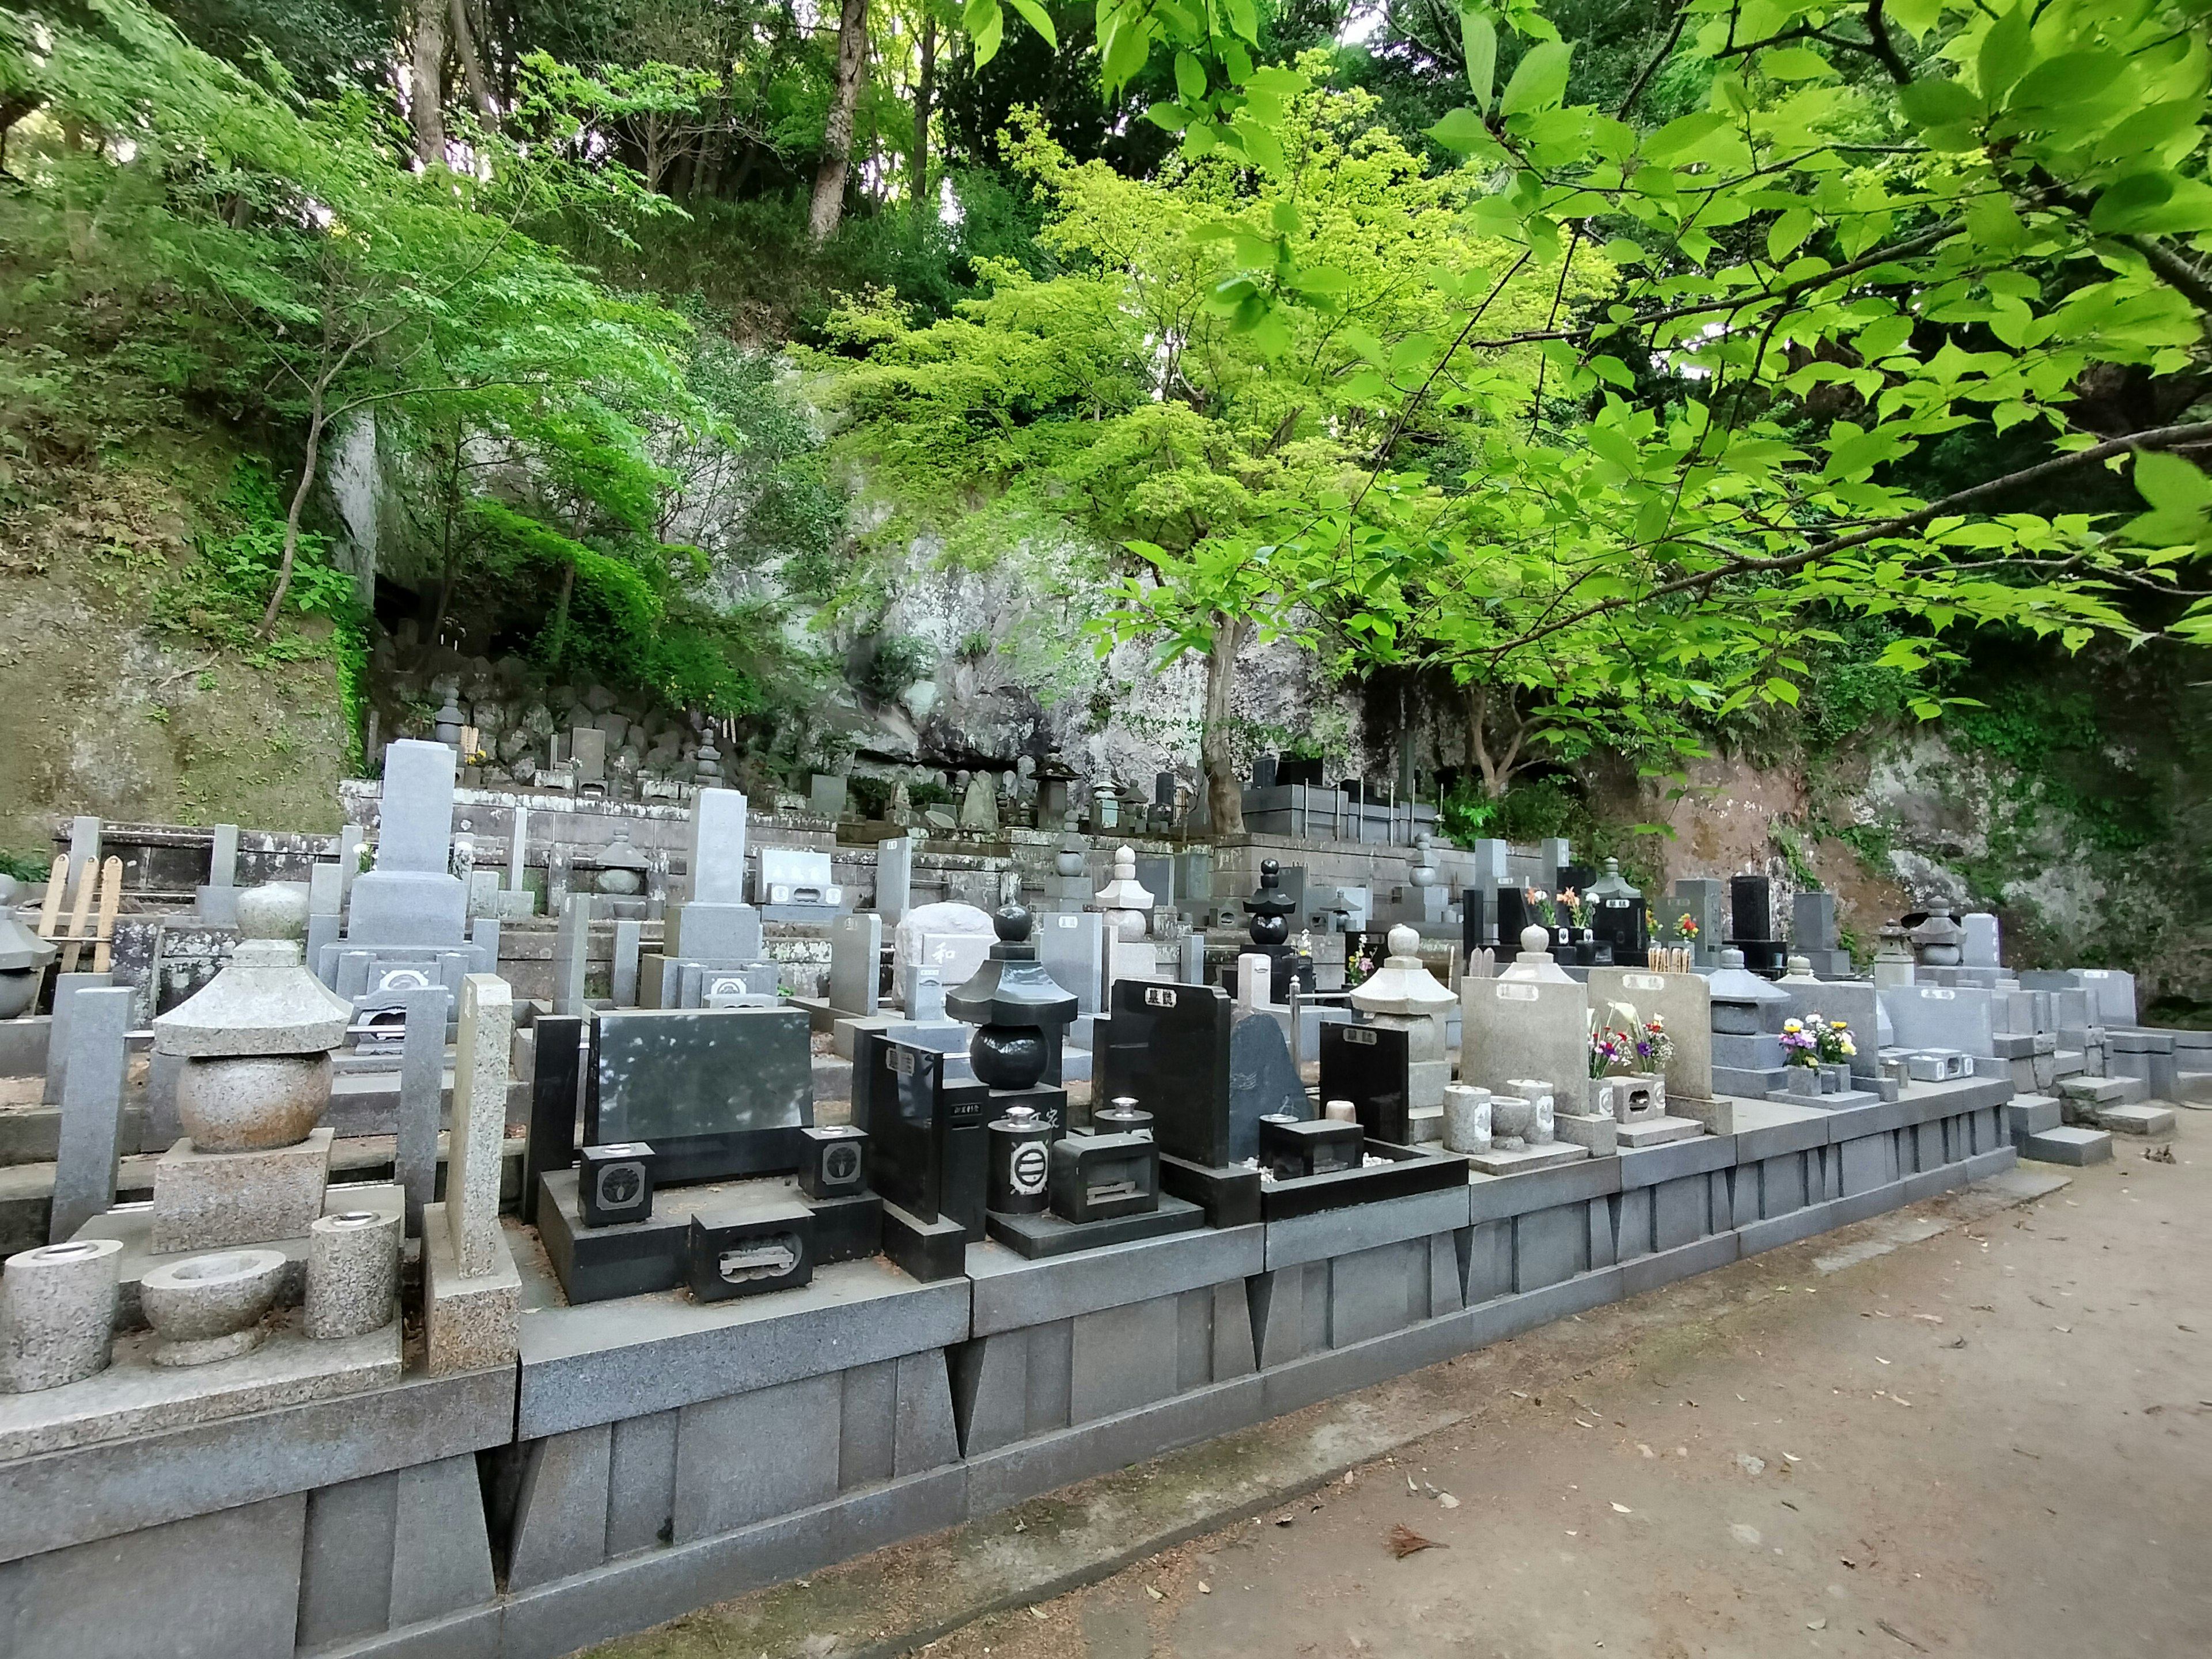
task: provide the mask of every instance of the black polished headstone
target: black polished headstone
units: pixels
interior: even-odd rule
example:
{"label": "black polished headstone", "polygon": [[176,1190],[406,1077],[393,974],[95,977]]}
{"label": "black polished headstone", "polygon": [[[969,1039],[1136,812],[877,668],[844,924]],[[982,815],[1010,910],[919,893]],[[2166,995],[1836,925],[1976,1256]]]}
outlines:
{"label": "black polished headstone", "polygon": [[1730,940],[1766,941],[1771,939],[1771,881],[1766,876],[1746,874],[1729,878],[1730,910]]}
{"label": "black polished headstone", "polygon": [[1221,989],[1125,979],[1115,981],[1110,996],[1111,1015],[1103,1048],[1094,1050],[1094,1065],[1103,1075],[1094,1079],[1093,1098],[1128,1097],[1155,1116],[1157,1138],[1164,1154],[1215,1167],[1231,1162],[1230,1116],[1231,1004]]}
{"label": "black polished headstone", "polygon": [[1528,905],[1525,889],[1516,884],[1504,884],[1497,889],[1497,961],[1501,965],[1516,958],[1519,953],[1521,933],[1537,919]]}
{"label": "black polished headstone", "polygon": [[1229,1162],[1238,1163],[1258,1155],[1258,1121],[1267,1115],[1287,1113],[1302,1117],[1308,1114],[1308,1100],[1280,1025],[1272,1014],[1254,1012],[1236,1018],[1231,1028],[1228,1110]]}
{"label": "black polished headstone", "polygon": [[1359,1124],[1319,1120],[1295,1121],[1267,1117],[1259,1123],[1259,1159],[1263,1169],[1277,1182],[1297,1180],[1358,1168],[1364,1162],[1365,1136]]}
{"label": "black polished headstone", "polygon": [[1353,1104],[1360,1127],[1367,1137],[1401,1146],[1411,1144],[1408,1034],[1404,1029],[1332,1021],[1319,1027],[1320,1100],[1348,1100]]}
{"label": "black polished headstone", "polygon": [[536,1225],[541,1176],[573,1167],[575,1161],[581,1066],[583,1019],[578,1016],[540,1015],[532,1025],[533,1060],[528,1138],[526,1143],[520,1210],[524,1223]]}
{"label": "black polished headstone", "polygon": [[646,1139],[657,1148],[656,1176],[662,1184],[797,1170],[801,1158],[796,1131],[812,1123],[812,1066],[808,1016],[798,1008],[605,1011],[592,1018],[592,1057],[586,1081],[586,1137],[589,1145]]}
{"label": "black polished headstone", "polygon": [[1571,890],[1578,895],[1586,894],[1589,886],[1598,878],[1595,866],[1577,863],[1559,866],[1553,895]]}
{"label": "black polished headstone", "polygon": [[1281,756],[1276,762],[1274,781],[1279,786],[1300,785],[1309,787],[1321,787],[1323,781],[1323,761],[1319,758],[1304,759]]}
{"label": "black polished headstone", "polygon": [[1461,896],[1463,957],[1482,948],[1494,946],[1498,941],[1496,895],[1479,888],[1468,888],[1462,890]]}

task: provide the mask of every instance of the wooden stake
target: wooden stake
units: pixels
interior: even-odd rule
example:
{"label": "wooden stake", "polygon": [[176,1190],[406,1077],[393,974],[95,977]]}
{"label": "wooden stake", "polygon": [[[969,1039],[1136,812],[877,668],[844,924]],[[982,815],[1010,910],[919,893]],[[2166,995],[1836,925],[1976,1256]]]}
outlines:
{"label": "wooden stake", "polygon": [[94,972],[103,974],[110,972],[114,928],[120,900],[124,864],[118,856],[110,856],[102,866]]}

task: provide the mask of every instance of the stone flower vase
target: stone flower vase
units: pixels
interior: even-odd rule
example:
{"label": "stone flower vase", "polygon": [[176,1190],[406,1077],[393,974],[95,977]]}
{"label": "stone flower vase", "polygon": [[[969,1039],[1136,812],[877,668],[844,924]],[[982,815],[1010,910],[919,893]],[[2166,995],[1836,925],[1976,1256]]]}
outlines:
{"label": "stone flower vase", "polygon": [[1850,1067],[1849,1061],[1823,1062],[1818,1067],[1824,1079],[1824,1093],[1837,1094],[1849,1092],[1852,1086]]}
{"label": "stone flower vase", "polygon": [[1784,1090],[1792,1095],[1816,1098],[1826,1092],[1826,1081],[1818,1066],[1792,1064],[1785,1068]]}

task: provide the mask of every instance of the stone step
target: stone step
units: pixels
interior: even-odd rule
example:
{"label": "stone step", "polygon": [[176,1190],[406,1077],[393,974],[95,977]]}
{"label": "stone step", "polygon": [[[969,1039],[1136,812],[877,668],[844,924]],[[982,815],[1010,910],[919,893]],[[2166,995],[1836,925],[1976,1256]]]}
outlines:
{"label": "stone step", "polygon": [[2212,1072],[2182,1071],[2177,1073],[2177,1098],[2182,1102],[2198,1103],[2212,1103]]}
{"label": "stone step", "polygon": [[2101,1109],[2094,1115],[2097,1127],[2115,1133],[2142,1138],[2167,1138],[2175,1133],[2176,1114],[2171,1108],[2148,1104],[2126,1104]]}
{"label": "stone step", "polygon": [[2087,1057],[2081,1050],[2062,1049],[2055,1052],[2052,1057],[2054,1075],[2060,1079],[2082,1074],[2087,1069]]}
{"label": "stone step", "polygon": [[2063,1122],[2063,1106],[2058,1100],[2047,1095],[2016,1095],[2004,1108],[2009,1138],[2016,1146],[2032,1134],[2059,1127]]}
{"label": "stone step", "polygon": [[2100,1105],[2125,1103],[2128,1099],[2127,1085],[2135,1079],[2121,1078],[2076,1078],[2063,1080],[2058,1086],[2061,1094],[2071,1100]]}
{"label": "stone step", "polygon": [[2021,1157],[2049,1163],[2079,1166],[2112,1158],[2112,1136],[2106,1131],[2075,1127],[2060,1127],[2029,1135],[2020,1148]]}

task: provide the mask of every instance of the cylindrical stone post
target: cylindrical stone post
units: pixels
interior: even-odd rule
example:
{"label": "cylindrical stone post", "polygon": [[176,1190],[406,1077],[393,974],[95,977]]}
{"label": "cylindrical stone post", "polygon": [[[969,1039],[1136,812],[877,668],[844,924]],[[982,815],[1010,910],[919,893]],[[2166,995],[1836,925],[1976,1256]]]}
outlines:
{"label": "cylindrical stone post", "polygon": [[17,1253],[0,1269],[0,1392],[27,1393],[58,1387],[93,1375],[108,1365],[118,1300],[121,1243],[112,1239],[70,1240]]}
{"label": "cylindrical stone post", "polygon": [[1462,1084],[1447,1085],[1443,1091],[1443,1142],[1447,1151],[1457,1153],[1486,1153],[1492,1150],[1491,1107],[1492,1095],[1488,1090]]}
{"label": "cylindrical stone post", "polygon": [[382,1328],[393,1317],[401,1244],[398,1212],[356,1211],[324,1216],[311,1223],[304,1319],[307,1335],[318,1340],[344,1340]]}

